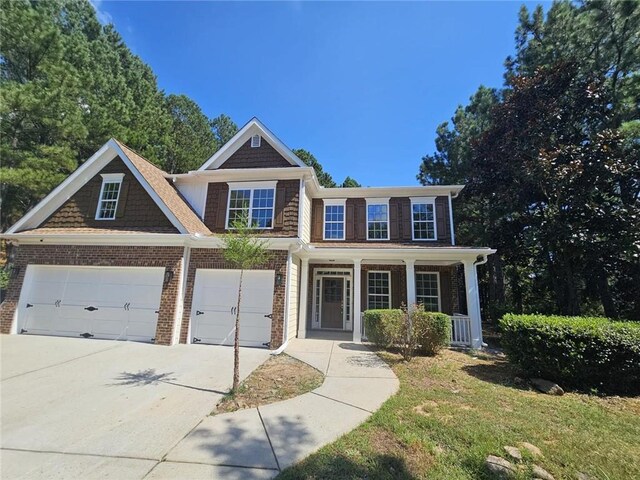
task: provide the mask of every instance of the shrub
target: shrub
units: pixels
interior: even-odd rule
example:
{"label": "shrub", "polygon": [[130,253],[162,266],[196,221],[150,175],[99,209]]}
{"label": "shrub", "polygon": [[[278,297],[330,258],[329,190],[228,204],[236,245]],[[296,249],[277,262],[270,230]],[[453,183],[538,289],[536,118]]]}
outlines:
{"label": "shrub", "polygon": [[449,316],[438,312],[426,312],[422,307],[418,306],[408,313],[401,309],[373,310],[366,311],[364,317],[366,333],[369,341],[383,348],[398,347],[405,359],[410,359],[416,350],[428,355],[436,354],[441,348],[449,344],[451,327]]}
{"label": "shrub", "polygon": [[502,332],[502,345],[510,361],[526,371],[529,375],[543,377],[560,383],[564,386],[579,389],[596,389],[600,391],[614,393],[640,393],[640,322],[614,322],[605,318],[589,317],[572,317],[506,314],[500,321],[500,328]]}

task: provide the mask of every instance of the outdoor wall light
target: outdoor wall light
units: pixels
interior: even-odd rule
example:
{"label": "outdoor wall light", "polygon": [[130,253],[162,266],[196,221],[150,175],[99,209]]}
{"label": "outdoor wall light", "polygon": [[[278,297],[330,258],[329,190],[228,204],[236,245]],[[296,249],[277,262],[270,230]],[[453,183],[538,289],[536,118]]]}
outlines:
{"label": "outdoor wall light", "polygon": [[174,273],[172,269],[166,269],[164,276],[164,286],[166,286],[170,283],[174,276]]}
{"label": "outdoor wall light", "polygon": [[282,284],[283,277],[282,274],[278,273],[276,276],[275,280],[276,286],[281,286]]}

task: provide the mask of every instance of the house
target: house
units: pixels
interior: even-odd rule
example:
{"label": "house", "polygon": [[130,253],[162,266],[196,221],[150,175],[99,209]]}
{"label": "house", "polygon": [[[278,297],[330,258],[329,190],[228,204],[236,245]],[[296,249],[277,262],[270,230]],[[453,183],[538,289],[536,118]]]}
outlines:
{"label": "house", "polygon": [[294,336],[305,337],[314,329],[352,332],[354,342],[363,339],[362,313],[365,309],[396,307],[421,303],[428,309],[451,314],[455,343],[481,347],[482,339],[476,266],[484,262],[493,249],[456,245],[452,201],[464,186],[431,186],[343,188],[321,188],[313,171],[255,117],[196,171],[174,175],[167,174],[118,141],[112,139],[2,236],[13,245],[10,252],[11,281],[0,309],[1,333],[56,335],[144,341],[167,345],[182,343],[232,344],[239,273],[224,262],[220,237],[239,214],[246,213],[273,250],[268,265],[246,272],[243,283],[241,345],[279,348]]}

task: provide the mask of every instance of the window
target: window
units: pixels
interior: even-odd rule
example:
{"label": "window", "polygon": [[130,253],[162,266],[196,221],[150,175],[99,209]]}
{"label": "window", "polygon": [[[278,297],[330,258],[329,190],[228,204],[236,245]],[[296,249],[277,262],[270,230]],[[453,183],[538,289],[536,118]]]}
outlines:
{"label": "window", "polygon": [[345,200],[335,201],[329,201],[325,200],[324,211],[324,240],[344,240],[345,236]]}
{"label": "window", "polygon": [[237,184],[230,184],[230,188],[227,217],[227,229],[231,228],[234,222],[244,217],[248,218],[252,228],[263,229],[269,229],[273,228],[275,190],[275,184],[271,181],[269,184],[252,186]]}
{"label": "window", "polygon": [[440,311],[439,280],[439,274],[436,272],[418,272],[416,275],[416,300],[418,304],[422,304],[427,311]]}
{"label": "window", "polygon": [[367,309],[386,309],[391,308],[391,295],[390,272],[378,271],[368,271],[368,284]]}
{"label": "window", "polygon": [[112,220],[116,218],[117,206],[124,174],[103,174],[102,179],[103,177],[96,214],[96,220]]}
{"label": "window", "polygon": [[367,199],[367,240],[389,240],[389,210],[388,199],[379,199],[371,200]]}
{"label": "window", "polygon": [[412,215],[412,222],[413,240],[436,240],[437,238],[435,215],[435,198],[421,198],[419,199],[411,199]]}
{"label": "window", "polygon": [[261,136],[259,135],[255,135],[251,137],[251,147],[253,148],[257,148],[261,146]]}

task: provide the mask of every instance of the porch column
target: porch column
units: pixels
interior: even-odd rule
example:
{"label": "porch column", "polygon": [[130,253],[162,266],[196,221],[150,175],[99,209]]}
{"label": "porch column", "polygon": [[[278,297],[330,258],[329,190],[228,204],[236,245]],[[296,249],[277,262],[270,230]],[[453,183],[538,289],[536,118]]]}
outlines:
{"label": "porch column", "polygon": [[308,283],[309,275],[309,258],[301,258],[300,287],[300,293],[298,313],[298,338],[306,338],[308,303],[308,291],[309,287]]}
{"label": "porch column", "polygon": [[354,266],[353,279],[353,341],[359,344],[362,340],[362,332],[361,309],[361,259],[354,259],[353,262]]}
{"label": "porch column", "polygon": [[413,307],[417,302],[416,296],[415,273],[415,259],[410,259],[406,260],[405,259],[406,273],[407,305],[407,309],[413,308]]}
{"label": "porch column", "polygon": [[466,291],[467,311],[471,321],[471,347],[477,349],[481,348],[483,344],[481,322],[481,316],[476,266],[473,260],[463,260],[464,268]]}

